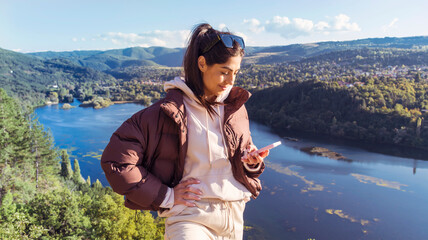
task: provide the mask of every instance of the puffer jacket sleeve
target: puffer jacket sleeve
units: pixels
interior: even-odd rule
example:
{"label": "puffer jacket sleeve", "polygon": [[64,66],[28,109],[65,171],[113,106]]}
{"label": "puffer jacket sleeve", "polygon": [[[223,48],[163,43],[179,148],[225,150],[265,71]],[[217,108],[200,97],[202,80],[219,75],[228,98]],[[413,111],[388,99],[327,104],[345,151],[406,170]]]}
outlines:
{"label": "puffer jacket sleeve", "polygon": [[138,115],[136,114],[126,121],[115,131],[110,140],[101,157],[101,165],[103,170],[110,185],[114,191],[126,197],[125,206],[134,209],[159,210],[159,206],[164,199],[168,188],[160,179],[149,172],[143,165],[144,154],[145,154],[146,139],[138,124]]}

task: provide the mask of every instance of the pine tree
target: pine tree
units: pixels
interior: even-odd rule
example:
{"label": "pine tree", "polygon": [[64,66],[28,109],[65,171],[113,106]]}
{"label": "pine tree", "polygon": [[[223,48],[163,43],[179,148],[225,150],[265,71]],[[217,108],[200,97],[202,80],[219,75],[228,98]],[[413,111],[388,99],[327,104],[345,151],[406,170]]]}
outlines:
{"label": "pine tree", "polygon": [[6,92],[0,88],[0,170],[6,165],[10,163],[10,157],[13,151],[13,148],[10,142],[11,137],[9,133],[14,124],[13,119],[14,114],[13,109],[11,98],[7,96]]}
{"label": "pine tree", "polygon": [[65,178],[65,179],[69,179],[72,177],[73,173],[71,166],[70,160],[69,159],[69,155],[68,155],[66,150],[62,149],[64,150],[61,150],[61,174],[59,174]]}
{"label": "pine tree", "polygon": [[58,164],[57,161],[57,152],[55,148],[53,143],[53,139],[50,133],[46,131],[43,126],[37,121],[39,120],[30,115],[28,117],[29,132],[24,135],[24,141],[21,145],[21,150],[19,154],[21,159],[26,159],[25,165],[31,172],[31,178],[35,177],[36,189],[38,186],[39,180],[42,175],[48,175],[56,170],[57,171]]}
{"label": "pine tree", "polygon": [[22,139],[28,129],[26,122],[21,113],[20,108],[16,101],[7,95],[3,89],[0,89],[0,168],[4,164],[10,164],[14,166],[18,165],[22,162],[24,158],[20,158],[16,153],[20,153],[21,148],[26,142]]}
{"label": "pine tree", "polygon": [[81,184],[85,183],[85,181],[83,177],[81,176],[80,167],[79,163],[77,159],[75,159],[74,162],[73,181],[74,179],[75,183],[79,183]]}
{"label": "pine tree", "polygon": [[87,186],[91,186],[91,180],[89,174],[86,181],[86,183],[89,185]]}
{"label": "pine tree", "polygon": [[419,72],[415,74],[415,82],[419,83],[420,81],[421,83],[421,75]]}
{"label": "pine tree", "polygon": [[103,187],[100,181],[97,179],[93,185],[93,188],[98,189],[102,189]]}

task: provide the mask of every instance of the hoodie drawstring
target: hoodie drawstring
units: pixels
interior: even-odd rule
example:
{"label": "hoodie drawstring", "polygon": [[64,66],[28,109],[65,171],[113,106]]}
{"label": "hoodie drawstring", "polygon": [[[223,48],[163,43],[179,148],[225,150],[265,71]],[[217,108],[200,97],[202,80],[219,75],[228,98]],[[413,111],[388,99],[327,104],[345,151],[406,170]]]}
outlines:
{"label": "hoodie drawstring", "polygon": [[206,132],[208,147],[208,152],[210,168],[212,168],[211,151],[209,135],[209,124],[208,120],[209,116],[208,117],[208,112],[206,109],[205,113],[206,123],[206,127],[207,131]]}
{"label": "hoodie drawstring", "polygon": [[[219,123],[220,131],[222,139],[222,141],[226,157],[226,159],[229,159],[228,153],[228,149],[225,141],[225,138],[223,130],[223,126],[221,117],[218,118]],[[217,104],[217,108],[220,115],[220,108]]]}

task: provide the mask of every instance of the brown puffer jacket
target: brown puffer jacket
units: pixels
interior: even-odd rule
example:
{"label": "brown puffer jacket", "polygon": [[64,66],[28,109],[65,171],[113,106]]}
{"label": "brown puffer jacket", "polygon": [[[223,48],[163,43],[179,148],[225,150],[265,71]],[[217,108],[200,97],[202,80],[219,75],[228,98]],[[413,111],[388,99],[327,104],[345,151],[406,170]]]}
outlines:
{"label": "brown puffer jacket", "polygon": [[[186,112],[183,102],[183,91],[176,89],[168,90],[167,96],[151,106],[136,113],[122,124],[113,134],[109,143],[102,154],[101,165],[108,181],[115,192],[126,196],[125,206],[132,209],[160,210],[159,206],[164,199],[168,187],[172,188],[178,184],[182,178],[187,147],[187,121]],[[249,128],[248,116],[244,104],[250,96],[250,92],[238,87],[234,87],[225,101],[224,136],[227,144],[234,177],[250,191],[255,199],[262,188],[258,176],[264,171],[264,162],[258,172],[248,172],[244,167],[240,159],[245,148],[252,143]]]}

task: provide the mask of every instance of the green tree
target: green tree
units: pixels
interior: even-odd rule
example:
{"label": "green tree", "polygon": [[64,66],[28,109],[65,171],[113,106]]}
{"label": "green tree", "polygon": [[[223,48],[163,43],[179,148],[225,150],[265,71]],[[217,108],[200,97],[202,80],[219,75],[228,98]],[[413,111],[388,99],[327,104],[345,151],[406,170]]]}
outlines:
{"label": "green tree", "polygon": [[36,222],[48,229],[49,229],[48,236],[55,238],[61,238],[63,239],[69,237],[75,238],[79,237],[88,238],[89,230],[91,227],[91,222],[89,218],[86,214],[85,205],[85,201],[90,201],[89,196],[83,194],[79,192],[72,193],[68,190],[64,188],[56,190],[47,193],[39,194],[31,201],[29,203],[29,213]]}
{"label": "green tree", "polygon": [[60,154],[61,158],[61,176],[62,176],[66,179],[70,179],[73,175],[73,170],[72,170],[70,161],[69,156],[66,150],[62,149]]}
{"label": "green tree", "polygon": [[78,160],[76,159],[74,160],[74,164],[73,179],[75,183],[77,183],[81,184],[85,183],[85,181],[81,174],[80,170],[80,166]]}
{"label": "green tree", "polygon": [[27,141],[31,143],[30,149],[32,154],[33,164],[35,166],[35,170],[36,188],[38,187],[39,179],[43,175],[47,176],[58,170],[58,164],[57,159],[58,155],[53,143],[53,139],[51,134],[44,129],[43,125],[41,125],[35,117],[30,120],[30,134],[26,135],[30,137]]}

